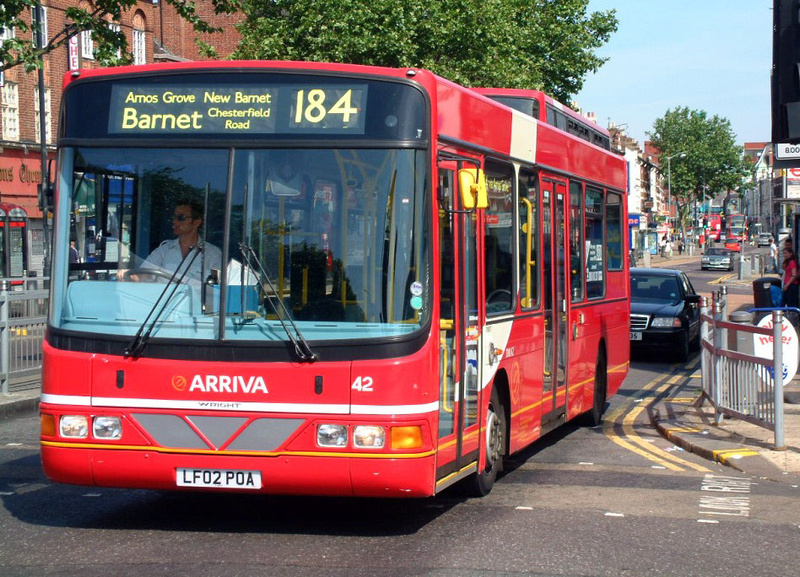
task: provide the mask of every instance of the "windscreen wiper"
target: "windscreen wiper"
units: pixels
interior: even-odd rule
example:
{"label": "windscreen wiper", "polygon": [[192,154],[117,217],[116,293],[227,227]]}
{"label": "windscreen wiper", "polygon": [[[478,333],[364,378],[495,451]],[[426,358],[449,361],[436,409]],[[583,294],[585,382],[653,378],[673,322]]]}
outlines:
{"label": "windscreen wiper", "polygon": [[[204,247],[204,243],[200,242],[189,250],[180,262],[178,266],[165,285],[157,300],[151,308],[147,316],[140,326],[131,342],[126,348],[124,354],[125,358],[131,357],[136,358],[140,357],[158,321],[175,294],[199,254],[203,253]],[[163,298],[163,303],[155,316],[153,316]],[[183,266],[191,254],[191,258],[188,264],[184,269]],[[165,300],[164,297],[172,285],[172,290]],[[150,322],[148,329],[143,335],[144,329],[148,324]],[[178,272],[183,269],[183,271],[178,278]],[[153,318],[150,323],[151,315]]]}
{"label": "windscreen wiper", "polygon": [[[243,258],[244,265],[254,269],[253,265],[250,260],[252,258],[261,274],[257,281],[264,295],[277,295],[277,299],[273,299],[267,296],[265,300],[269,301],[271,307],[292,344],[295,352],[301,361],[312,362],[318,360],[317,355],[313,352],[294,321],[266,271],[264,266],[251,246],[239,243],[240,250]],[[271,293],[269,293],[262,279],[266,281]],[[272,300],[277,300],[277,305]]]}

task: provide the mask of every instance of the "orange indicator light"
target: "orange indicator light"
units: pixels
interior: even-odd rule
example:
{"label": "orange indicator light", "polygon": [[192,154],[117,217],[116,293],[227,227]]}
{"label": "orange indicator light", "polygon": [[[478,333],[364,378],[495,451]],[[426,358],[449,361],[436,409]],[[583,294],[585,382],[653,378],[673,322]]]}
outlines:
{"label": "orange indicator light", "polygon": [[422,431],[420,426],[403,426],[401,427],[393,427],[391,430],[391,445],[392,449],[414,449],[423,447]]}

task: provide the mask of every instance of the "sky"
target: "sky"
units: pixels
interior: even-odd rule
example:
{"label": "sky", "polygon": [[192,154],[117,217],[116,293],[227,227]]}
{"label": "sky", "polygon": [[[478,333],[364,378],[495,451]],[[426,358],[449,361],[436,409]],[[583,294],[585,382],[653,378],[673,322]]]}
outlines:
{"label": "sky", "polygon": [[771,136],[770,115],[770,72],[772,57],[772,0],[589,0],[589,12],[616,9],[619,29],[596,54],[609,60],[595,73],[587,76],[583,88],[575,99],[584,113],[593,112],[601,126],[607,126],[609,121],[624,128],[642,146],[656,119],[664,116],[668,110],[680,107],[706,111],[710,117],[715,115],[730,121],[738,145],[747,142],[768,142]]}

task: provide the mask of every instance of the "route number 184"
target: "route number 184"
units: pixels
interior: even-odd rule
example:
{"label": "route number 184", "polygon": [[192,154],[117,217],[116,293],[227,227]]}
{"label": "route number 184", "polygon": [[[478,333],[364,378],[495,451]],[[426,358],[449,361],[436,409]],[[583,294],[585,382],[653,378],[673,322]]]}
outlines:
{"label": "route number 184", "polygon": [[326,108],[326,100],[328,95],[324,89],[312,89],[307,91],[302,89],[297,92],[294,122],[298,124],[305,122],[316,124],[324,121],[328,115],[341,115],[341,124],[350,122],[352,115],[356,115],[359,109],[352,106],[352,90],[346,90],[330,108]]}

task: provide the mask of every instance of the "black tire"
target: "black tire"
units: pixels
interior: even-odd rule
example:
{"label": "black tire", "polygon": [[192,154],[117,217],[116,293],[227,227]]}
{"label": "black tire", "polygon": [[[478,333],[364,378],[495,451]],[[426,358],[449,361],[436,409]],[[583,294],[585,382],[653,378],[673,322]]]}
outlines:
{"label": "black tire", "polygon": [[594,384],[594,394],[593,405],[591,409],[582,415],[581,420],[581,425],[589,427],[594,427],[600,425],[605,411],[607,391],[607,362],[602,348],[598,353],[596,365]]}
{"label": "black tire", "polygon": [[684,334],[679,335],[679,339],[675,349],[675,359],[679,362],[684,362],[688,361],[689,355],[689,350],[690,342],[688,329],[682,333]]}
{"label": "black tire", "polygon": [[699,328],[696,336],[690,343],[690,349],[693,353],[694,352],[700,351],[701,347],[701,336]]}
{"label": "black tire", "polygon": [[474,474],[467,479],[465,488],[468,495],[475,497],[481,497],[486,495],[490,492],[499,473],[503,467],[503,459],[506,449],[506,442],[508,430],[504,408],[500,402],[498,392],[493,388],[487,410],[484,432],[486,436],[486,456],[484,469]]}

